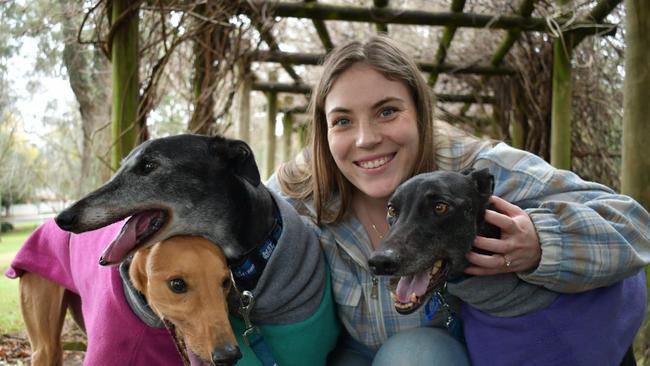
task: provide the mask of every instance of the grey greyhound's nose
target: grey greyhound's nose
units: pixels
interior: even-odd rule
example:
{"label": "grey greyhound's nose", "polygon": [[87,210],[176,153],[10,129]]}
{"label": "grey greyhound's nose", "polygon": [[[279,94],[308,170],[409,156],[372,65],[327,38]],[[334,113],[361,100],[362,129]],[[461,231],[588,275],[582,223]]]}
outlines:
{"label": "grey greyhound's nose", "polygon": [[397,256],[393,250],[386,250],[384,251],[376,252],[370,256],[368,263],[373,274],[378,275],[391,275],[395,273],[398,269]]}
{"label": "grey greyhound's nose", "polygon": [[214,365],[232,365],[242,357],[241,353],[238,346],[231,344],[226,344],[225,346],[221,346],[214,349],[212,355],[212,361]]}
{"label": "grey greyhound's nose", "polygon": [[62,229],[66,231],[72,231],[77,222],[78,217],[76,213],[70,210],[64,210],[55,217],[55,221],[58,226]]}

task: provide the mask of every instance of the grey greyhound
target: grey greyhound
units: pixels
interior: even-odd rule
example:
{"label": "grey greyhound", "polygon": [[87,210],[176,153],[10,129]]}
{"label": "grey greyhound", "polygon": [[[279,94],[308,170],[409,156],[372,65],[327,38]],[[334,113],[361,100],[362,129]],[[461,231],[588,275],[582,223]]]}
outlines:
{"label": "grey greyhound", "polygon": [[[305,224],[290,205],[270,191],[262,184],[252,151],[246,143],[217,136],[179,135],[147,141],[135,148],[123,161],[120,168],[108,182],[60,213],[55,220],[62,229],[76,233],[98,229],[129,217],[119,234],[104,250],[100,260],[101,265],[115,265],[121,263],[137,250],[177,235],[192,235],[204,237],[220,246],[226,256],[238,290],[250,290],[256,302],[250,314],[250,321],[265,324],[287,324],[301,322],[315,314],[326,295],[326,268],[320,247],[312,244],[317,241],[312,230],[305,230]],[[238,299],[231,295],[229,302],[231,310],[240,306]],[[323,340],[323,344],[334,345],[336,338]],[[316,335],[320,329],[318,325],[313,328]],[[334,309],[330,318],[334,322]]]}

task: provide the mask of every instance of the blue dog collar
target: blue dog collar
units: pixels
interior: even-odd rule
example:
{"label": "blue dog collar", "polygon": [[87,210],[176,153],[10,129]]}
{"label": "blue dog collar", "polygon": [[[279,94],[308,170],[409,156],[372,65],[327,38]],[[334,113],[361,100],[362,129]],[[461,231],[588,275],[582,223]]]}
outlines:
{"label": "blue dog collar", "polygon": [[274,211],[275,223],[269,234],[264,242],[230,265],[233,276],[235,280],[236,284],[240,291],[248,290],[252,290],[261,276],[265,267],[273,252],[282,233],[282,219],[276,206]]}

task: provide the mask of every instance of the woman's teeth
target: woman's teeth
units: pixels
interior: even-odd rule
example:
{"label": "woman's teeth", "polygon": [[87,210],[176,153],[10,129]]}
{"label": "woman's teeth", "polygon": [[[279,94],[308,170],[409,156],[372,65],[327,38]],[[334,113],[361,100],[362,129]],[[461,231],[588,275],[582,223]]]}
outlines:
{"label": "woman's teeth", "polygon": [[391,158],[387,156],[388,157],[382,157],[382,158],[370,161],[359,162],[359,166],[366,169],[371,169],[376,168],[385,164],[389,161],[391,160]]}

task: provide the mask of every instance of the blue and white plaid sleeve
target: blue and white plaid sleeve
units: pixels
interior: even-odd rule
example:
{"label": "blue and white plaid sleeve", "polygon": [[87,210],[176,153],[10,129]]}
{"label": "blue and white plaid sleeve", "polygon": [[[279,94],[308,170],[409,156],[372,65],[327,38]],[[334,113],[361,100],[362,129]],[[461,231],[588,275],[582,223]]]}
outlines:
{"label": "blue and white plaid sleeve", "polygon": [[494,194],[524,209],[530,216],[536,228],[542,249],[541,263],[531,272],[517,274],[523,280],[560,292],[571,293],[609,285],[636,273],[650,262],[650,214],[638,203],[629,197],[619,194],[600,184],[585,181],[570,171],[556,169],[534,154],[515,149],[502,143],[493,147],[482,150],[473,164],[474,168],[488,168],[495,177],[495,190]]}

